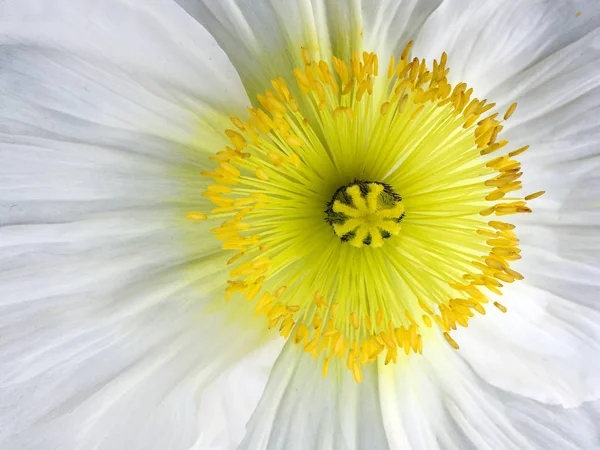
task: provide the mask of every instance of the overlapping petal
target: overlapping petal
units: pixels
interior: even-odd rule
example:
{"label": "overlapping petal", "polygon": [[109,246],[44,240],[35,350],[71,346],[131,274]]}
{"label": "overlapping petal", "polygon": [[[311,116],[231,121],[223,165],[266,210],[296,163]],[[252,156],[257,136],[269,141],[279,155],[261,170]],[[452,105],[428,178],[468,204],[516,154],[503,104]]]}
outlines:
{"label": "overlapping petal", "polygon": [[[229,441],[222,421],[210,426],[200,420],[211,393],[226,388],[231,380],[213,382],[220,374],[266,339],[260,327],[244,327],[247,312],[215,308],[209,301],[214,288],[225,282],[219,267],[227,257],[213,241],[205,239],[207,226],[185,223],[184,213],[194,208],[203,189],[199,175],[209,154],[225,144],[221,133],[229,114],[242,110],[248,101],[234,69],[207,32],[173,3],[12,1],[3,3],[0,27],[0,166],[1,279],[0,284],[0,448],[130,448],[185,449],[208,437]],[[224,407],[238,409],[242,424],[253,409],[234,402]]]}
{"label": "overlapping petal", "polygon": [[512,449],[516,448],[539,449],[557,448],[566,449],[594,449],[600,442],[596,425],[599,418],[597,404],[587,404],[579,408],[565,409],[559,406],[551,406],[492,386],[478,375],[460,353],[439,342],[418,358],[412,358],[403,365],[380,367],[380,395],[385,426],[391,448],[440,449]]}
{"label": "overlapping petal", "polygon": [[342,361],[336,359],[331,364],[330,373],[326,378],[322,378],[322,362],[303,356],[302,349],[289,340],[273,367],[269,380],[259,404],[248,425],[248,433],[240,447],[245,450],[262,449],[283,449],[298,450],[310,448],[315,450],[336,449],[361,449],[384,450],[389,448],[382,421],[377,372],[375,366],[369,366],[363,373],[363,382],[359,385],[348,375]]}

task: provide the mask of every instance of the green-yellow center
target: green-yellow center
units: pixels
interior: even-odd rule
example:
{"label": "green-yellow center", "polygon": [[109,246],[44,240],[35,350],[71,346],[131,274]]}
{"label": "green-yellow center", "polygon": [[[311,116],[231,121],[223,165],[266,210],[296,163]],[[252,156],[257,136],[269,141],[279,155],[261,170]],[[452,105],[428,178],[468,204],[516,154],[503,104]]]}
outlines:
{"label": "green-yellow center", "polygon": [[503,216],[532,212],[527,203],[544,192],[520,196],[522,170],[517,158],[527,147],[508,151],[508,141],[499,139],[504,123],[517,108],[513,103],[502,116],[492,110],[496,105],[473,97],[473,91],[465,83],[449,84],[446,53],[429,65],[424,59],[410,58],[410,42],[398,60],[392,56],[387,72],[380,75],[378,57],[375,53],[354,54],[348,62],[334,57],[331,62],[311,58],[310,52],[303,48],[304,67],[271,81],[273,89],[257,96],[261,107],[249,108],[247,118],[230,118],[235,128],[224,131],[232,144],[210,157],[217,167],[202,174],[213,181],[202,195],[209,213],[189,212],[188,219],[218,221],[212,231],[224,249],[232,251],[225,299],[240,295],[255,306],[256,315],[264,317],[265,325],[302,347],[305,352],[322,361],[324,377],[332,361],[340,360],[360,383],[363,366],[381,360],[386,364],[398,362],[401,354],[422,353],[424,329],[442,333],[449,345],[458,350],[458,344],[449,334],[459,326],[466,327],[475,313],[485,314],[485,305],[492,303],[503,312],[507,308],[490,297],[502,294],[503,285],[524,278],[509,266],[521,257],[515,226],[502,220]]}

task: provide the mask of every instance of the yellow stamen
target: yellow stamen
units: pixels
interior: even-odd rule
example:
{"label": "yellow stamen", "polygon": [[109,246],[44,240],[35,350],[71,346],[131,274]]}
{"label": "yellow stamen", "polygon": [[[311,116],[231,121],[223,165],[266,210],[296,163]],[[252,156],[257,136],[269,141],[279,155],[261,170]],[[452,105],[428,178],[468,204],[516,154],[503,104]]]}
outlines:
{"label": "yellow stamen", "polygon": [[[485,315],[490,291],[501,296],[503,285],[524,278],[509,266],[522,257],[514,226],[499,216],[532,212],[527,202],[543,195],[543,191],[520,197],[522,169],[516,157],[528,149],[528,145],[512,152],[503,136],[503,122],[515,113],[516,102],[502,115],[489,112],[496,104],[477,97],[467,83],[449,84],[446,53],[430,67],[424,59],[411,57],[412,40],[400,55],[392,57],[387,71],[380,76],[378,55],[355,52],[349,60],[313,60],[307,47],[300,50],[303,66],[272,80],[270,89],[257,97],[261,107],[248,109],[247,117],[231,117],[234,129],[224,130],[231,144],[211,156],[215,169],[202,172],[211,183],[198,199],[212,213],[188,212],[188,220],[220,220],[211,230],[224,249],[235,252],[227,262],[229,275],[224,297],[240,296],[253,304],[257,315],[266,316],[266,325],[300,346],[305,352],[324,361],[323,376],[328,374],[331,359],[338,356],[358,383],[363,379],[362,366],[379,361],[391,365],[407,355],[423,353],[423,326],[441,334],[453,349],[460,349],[449,333],[467,325],[475,313]],[[495,307],[506,313],[505,306],[493,301]],[[295,85],[287,85],[283,78],[295,80]]]}

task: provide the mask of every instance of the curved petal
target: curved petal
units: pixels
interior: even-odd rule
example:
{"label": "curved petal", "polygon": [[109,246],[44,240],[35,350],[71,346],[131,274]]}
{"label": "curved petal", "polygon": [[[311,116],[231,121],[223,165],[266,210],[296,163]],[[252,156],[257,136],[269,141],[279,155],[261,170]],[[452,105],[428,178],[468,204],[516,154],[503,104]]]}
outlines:
{"label": "curved petal", "polygon": [[413,52],[416,56],[429,59],[438,58],[445,50],[448,54],[449,78],[452,83],[464,81],[474,88],[475,95],[486,98],[494,88],[537,63],[580,39],[598,26],[600,6],[597,2],[582,0],[567,2],[542,1],[501,3],[491,0],[445,0],[427,19],[415,41]]}
{"label": "curved petal", "polygon": [[203,390],[198,413],[199,421],[202,425],[202,432],[192,448],[193,450],[220,449],[236,449],[246,434],[246,424],[254,411],[259,401],[274,363],[281,351],[284,340],[276,339],[238,360],[232,367],[225,371],[208,386]]}
{"label": "curved petal", "polygon": [[534,400],[495,388],[476,375],[466,362],[441,339],[437,341],[432,338],[421,356],[416,356],[404,365],[380,366],[380,397],[385,427],[391,448],[436,449],[491,449],[498,450],[519,448],[536,449],[560,448],[565,449],[594,449],[600,442],[596,425],[599,418],[597,405],[589,404],[579,408],[570,409],[542,404]]}
{"label": "curved petal", "polygon": [[250,98],[254,101],[257,94],[270,87],[270,80],[282,75],[293,86],[292,69],[303,65],[301,48],[305,47],[314,58],[329,59],[333,53],[339,56],[348,57],[352,51],[361,51],[362,46],[360,34],[362,30],[362,20],[359,0],[353,0],[348,2],[318,1],[305,0],[290,2],[268,1],[247,2],[236,0],[217,2],[198,0],[177,0],[187,11],[209,30],[227,54],[238,71]]}
{"label": "curved petal", "polygon": [[[506,316],[492,310],[488,317],[473,321],[469,329],[455,334],[461,346],[461,353],[481,377],[496,386],[543,402],[571,406],[600,398],[600,309],[597,298],[600,263],[600,211],[597,199],[600,195],[599,177],[600,133],[597,111],[600,105],[600,15],[582,24],[582,30],[567,30],[563,41],[553,29],[551,38],[565,43],[577,34],[582,36],[565,47],[543,57],[532,56],[532,63],[523,71],[515,74],[490,92],[491,100],[499,99],[500,110],[517,100],[520,105],[506,125],[505,136],[515,149],[530,143],[531,149],[521,156],[524,170],[523,185],[527,194],[545,189],[546,194],[533,202],[534,214],[518,217],[512,221],[517,225],[524,258],[513,267],[525,276],[525,281],[507,288],[500,301],[509,308]],[[597,28],[585,33],[592,25]]]}
{"label": "curved petal", "polygon": [[248,424],[248,432],[239,449],[313,449],[317,450],[334,449],[344,449],[384,450],[389,448],[382,424],[376,368],[373,364],[365,368],[362,383],[357,384],[339,360],[332,361],[327,378],[322,377],[323,363],[307,356],[299,346],[288,340],[273,368],[263,395],[256,410]]}
{"label": "curved petal", "polygon": [[[525,276],[525,281],[508,287],[500,301],[509,309],[506,315],[490,310],[491,316],[474,321],[467,329],[455,334],[461,345],[461,353],[481,377],[496,386],[543,402],[574,406],[586,401],[600,399],[600,304],[597,300],[600,287],[600,261],[598,249],[598,237],[600,233],[600,217],[598,206],[592,207],[594,200],[600,198],[599,165],[595,162],[582,175],[568,174],[579,181],[568,180],[573,188],[564,201],[541,200],[535,213],[540,215],[539,223],[532,221],[518,223],[523,257],[514,267]],[[556,169],[554,180],[561,179],[560,171]]]}
{"label": "curved petal", "polygon": [[[209,34],[176,5],[166,2],[141,3],[120,1],[4,1],[0,27],[0,147],[0,247],[0,398],[0,448],[52,448],[93,449],[137,448],[186,449],[219,429],[227,435],[223,426],[210,429],[202,422],[203,396],[222,385],[210,384],[223,371],[266,339],[260,327],[245,326],[240,318],[250,314],[243,305],[207,311],[209,295],[224,282],[216,269],[227,257],[212,240],[206,241],[207,225],[185,222],[184,212],[197,209],[203,185],[198,176],[207,155],[225,144],[221,131],[228,114],[240,112],[248,100],[233,68]],[[247,388],[262,391],[261,377]],[[248,419],[240,413],[236,427]]]}
{"label": "curved petal", "polygon": [[[408,42],[417,38],[422,28],[426,22],[444,2],[444,0],[381,0],[376,2],[365,0],[362,6],[362,10],[364,18],[364,45],[367,50],[374,51],[379,55],[381,61],[388,61],[392,54],[397,58],[401,55]],[[441,53],[434,57],[439,58]]]}

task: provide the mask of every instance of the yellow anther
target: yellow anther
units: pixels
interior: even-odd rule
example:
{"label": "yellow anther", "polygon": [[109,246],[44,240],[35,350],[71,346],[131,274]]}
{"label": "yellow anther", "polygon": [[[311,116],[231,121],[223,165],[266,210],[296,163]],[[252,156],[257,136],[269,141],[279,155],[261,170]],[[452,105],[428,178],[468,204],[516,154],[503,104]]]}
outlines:
{"label": "yellow anther", "polygon": [[308,50],[304,47],[302,47],[301,50],[302,58],[305,65],[309,65],[311,62],[310,54],[309,54]]}
{"label": "yellow anther", "polygon": [[525,145],[527,146],[522,147],[517,150],[508,153],[508,156],[512,158],[513,157],[519,155],[523,153],[529,149],[529,145]]}
{"label": "yellow anther", "polygon": [[302,147],[303,143],[301,139],[294,135],[290,135],[286,137],[286,142],[290,145],[294,147]]}
{"label": "yellow anther", "polygon": [[360,324],[357,313],[356,312],[352,312],[350,315],[350,322],[356,331],[357,330],[358,330],[360,326]]}
{"label": "yellow anther", "polygon": [[432,327],[432,322],[430,316],[426,315],[423,315],[422,318],[424,324],[428,327]]}
{"label": "yellow anther", "polygon": [[187,214],[186,212],[186,217],[188,220],[201,221],[205,220],[209,217],[205,214],[200,212],[188,212]]}
{"label": "yellow anther", "polygon": [[230,117],[230,119],[234,126],[235,126],[242,131],[244,131],[245,130],[247,126],[246,125],[243,121],[236,117]]}
{"label": "yellow anther", "polygon": [[517,280],[521,280],[524,279],[523,275],[522,275],[518,272],[507,267],[506,268],[505,266],[504,271],[515,279]]}
{"label": "yellow anther", "polygon": [[325,359],[322,373],[322,377],[325,378],[327,375],[328,371],[329,363],[331,359],[331,357]]}
{"label": "yellow anther", "polygon": [[538,191],[538,192],[525,196],[524,199],[528,201],[539,197],[546,193],[544,192],[546,191]]}
{"label": "yellow anther", "polygon": [[426,312],[429,315],[433,315],[433,312],[430,307],[421,300],[418,300],[418,303],[422,310]]}
{"label": "yellow anther", "polygon": [[504,115],[504,120],[508,120],[512,115],[515,111],[517,107],[517,103],[512,103]]}
{"label": "yellow anther", "polygon": [[507,312],[507,308],[503,305],[497,302],[494,302],[493,305],[502,312],[505,313]]}
{"label": "yellow anther", "polygon": [[278,298],[282,296],[285,292],[287,288],[287,286],[282,286],[276,290],[274,294],[274,296]]}
{"label": "yellow anther", "polygon": [[413,44],[413,42],[412,40],[408,42],[401,55],[401,60],[407,61]]}
{"label": "yellow anther", "polygon": [[304,340],[308,335],[308,329],[306,325],[302,323],[300,323],[297,328],[294,339],[294,343],[298,344]]}
{"label": "yellow anther", "polygon": [[255,171],[255,174],[258,179],[265,181],[269,180],[269,177],[265,171],[261,168],[257,168]]}
{"label": "yellow anther", "polygon": [[364,319],[365,329],[366,327],[367,331],[371,331],[372,329],[372,324],[370,316],[366,315]]}
{"label": "yellow anther", "polygon": [[306,95],[310,90],[310,81],[306,75],[302,70],[298,69],[294,69],[294,75],[302,93]]}
{"label": "yellow anther", "polygon": [[381,115],[385,115],[390,109],[390,102],[385,102],[381,105],[380,110]]}
{"label": "yellow anther", "polygon": [[318,329],[321,325],[321,318],[319,315],[315,315],[312,322],[314,329]]}
{"label": "yellow anther", "polygon": [[229,138],[230,140],[237,150],[241,150],[245,148],[247,145],[247,143],[243,136],[239,133],[233,130],[229,129],[225,131],[225,133]]}
{"label": "yellow anther", "polygon": [[244,256],[245,256],[245,254],[244,252],[240,252],[232,257],[227,261],[227,265],[229,265],[236,261]]}
{"label": "yellow anther", "polygon": [[457,350],[459,349],[459,345],[454,340],[446,331],[444,334],[444,337],[448,343],[451,347]]}

